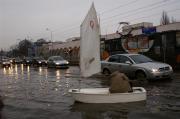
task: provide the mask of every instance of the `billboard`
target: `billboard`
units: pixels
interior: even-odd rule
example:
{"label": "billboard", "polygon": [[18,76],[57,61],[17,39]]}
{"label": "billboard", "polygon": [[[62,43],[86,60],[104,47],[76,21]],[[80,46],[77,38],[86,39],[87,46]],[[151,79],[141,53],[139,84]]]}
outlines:
{"label": "billboard", "polygon": [[150,27],[148,28],[142,28],[142,33],[147,35],[151,34],[156,33],[156,27]]}

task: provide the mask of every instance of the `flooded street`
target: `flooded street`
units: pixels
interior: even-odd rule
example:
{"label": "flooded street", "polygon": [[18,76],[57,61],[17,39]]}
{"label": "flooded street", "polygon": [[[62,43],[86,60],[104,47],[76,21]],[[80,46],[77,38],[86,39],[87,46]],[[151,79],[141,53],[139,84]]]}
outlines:
{"label": "flooded street", "polygon": [[74,66],[67,69],[51,69],[44,67],[35,67],[19,65],[16,65],[10,68],[0,68],[0,94],[2,98],[5,105],[2,111],[3,118],[8,119],[121,119],[119,118],[127,119],[125,118],[134,119],[144,119],[145,117],[148,119],[152,118],[155,119],[163,118],[172,119],[179,119],[180,115],[180,73],[176,72],[174,75],[174,80],[170,81],[160,81],[147,83],[142,85],[147,91],[147,100],[144,102],[129,103],[121,104],[91,104],[75,103],[71,96],[67,93],[69,88],[88,87],[108,87],[108,80],[103,78],[100,76],[84,79],[80,78],[79,73],[79,68]]}

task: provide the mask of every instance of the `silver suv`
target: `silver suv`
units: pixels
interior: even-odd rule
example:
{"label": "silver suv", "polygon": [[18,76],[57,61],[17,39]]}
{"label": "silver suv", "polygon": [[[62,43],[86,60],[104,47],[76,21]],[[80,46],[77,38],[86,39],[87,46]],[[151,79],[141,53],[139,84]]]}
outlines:
{"label": "silver suv", "polygon": [[154,61],[151,59],[143,55],[139,54],[117,54],[111,56],[104,61],[101,62],[102,73],[106,75],[108,75],[113,72],[118,70],[119,71],[125,73],[128,77],[132,78],[143,79],[155,79],[168,78],[172,78],[173,70],[171,66],[165,63],[158,62]]}

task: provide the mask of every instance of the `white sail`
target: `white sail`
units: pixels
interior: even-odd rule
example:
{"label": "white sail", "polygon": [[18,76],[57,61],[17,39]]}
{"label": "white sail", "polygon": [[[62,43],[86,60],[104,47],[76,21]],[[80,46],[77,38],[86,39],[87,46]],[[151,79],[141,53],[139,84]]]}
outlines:
{"label": "white sail", "polygon": [[80,63],[81,75],[84,77],[88,77],[92,75],[101,71],[100,58],[100,27],[99,25],[97,16],[96,11],[94,7],[94,5],[93,3],[89,11],[82,24],[81,23],[80,34]]}

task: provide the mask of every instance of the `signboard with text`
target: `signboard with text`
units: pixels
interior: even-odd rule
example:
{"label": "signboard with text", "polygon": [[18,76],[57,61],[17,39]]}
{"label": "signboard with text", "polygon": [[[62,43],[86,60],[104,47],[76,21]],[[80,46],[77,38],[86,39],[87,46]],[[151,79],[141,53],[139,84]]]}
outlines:
{"label": "signboard with text", "polygon": [[146,28],[142,28],[142,33],[145,34],[149,35],[150,34],[156,33],[156,27],[150,27]]}

